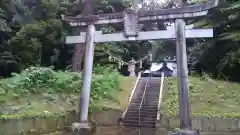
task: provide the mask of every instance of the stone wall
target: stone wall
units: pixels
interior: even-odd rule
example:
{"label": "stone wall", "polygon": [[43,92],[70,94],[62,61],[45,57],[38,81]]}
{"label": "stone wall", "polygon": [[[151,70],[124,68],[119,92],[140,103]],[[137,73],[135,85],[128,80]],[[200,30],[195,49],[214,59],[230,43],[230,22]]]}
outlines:
{"label": "stone wall", "polygon": [[[65,126],[69,126],[74,122],[76,122],[77,116],[75,111],[73,111],[64,116],[54,117],[41,117],[31,118],[13,119],[9,119],[5,120],[0,118],[0,135],[25,135],[23,134],[32,135],[36,135],[50,133],[57,131],[64,130]],[[201,118],[194,118],[192,122],[194,129],[198,129],[202,132],[211,132],[206,134],[216,134],[220,135],[219,132],[222,134],[225,133],[237,133],[240,135],[240,119],[227,119],[217,118],[213,119]],[[92,114],[90,119],[95,123],[97,127],[104,126],[106,127],[113,126],[117,127],[118,121],[122,113],[121,111],[117,110],[105,110],[100,113]],[[163,116],[161,120],[159,129],[167,129],[172,130],[179,127],[179,119],[166,117]],[[231,135],[233,134],[228,134]]]}
{"label": "stone wall", "polygon": [[91,120],[97,124],[95,125],[102,126],[117,126],[119,118],[121,117],[122,113],[122,111],[116,110],[107,110],[103,111],[103,112],[92,115]]}
{"label": "stone wall", "polygon": [[55,132],[64,129],[65,125],[69,125],[76,120],[76,113],[74,112],[69,112],[66,116],[62,116],[56,117],[53,116],[49,117],[38,117],[32,118],[12,119],[0,119],[0,135],[37,135],[47,133]]}
{"label": "stone wall", "polygon": [[[135,128],[121,127],[109,126],[105,127],[101,126],[102,127],[97,127],[97,129],[95,133],[92,135],[168,135],[168,131],[166,129],[162,128],[153,129],[151,128],[140,128],[142,129]],[[222,132],[200,132],[200,135],[240,135],[240,132],[236,133]]]}
{"label": "stone wall", "polygon": [[[72,111],[63,116],[53,117],[55,116],[47,117],[38,117],[32,118],[12,119],[0,119],[0,135],[26,135],[24,134],[31,135],[36,135],[50,133],[63,130],[66,126],[70,126],[73,122],[76,122],[77,118],[76,112]],[[120,117],[122,112],[117,110],[105,110],[101,113],[93,114],[90,119],[98,125],[117,125],[118,118]]]}
{"label": "stone wall", "polygon": [[[193,118],[192,123],[193,129],[197,129],[201,131],[202,132],[226,132],[231,133],[235,132],[240,132],[240,119],[221,118]],[[173,129],[175,128],[179,128],[180,126],[180,120],[177,118],[175,118],[163,117],[160,123],[161,127]]]}

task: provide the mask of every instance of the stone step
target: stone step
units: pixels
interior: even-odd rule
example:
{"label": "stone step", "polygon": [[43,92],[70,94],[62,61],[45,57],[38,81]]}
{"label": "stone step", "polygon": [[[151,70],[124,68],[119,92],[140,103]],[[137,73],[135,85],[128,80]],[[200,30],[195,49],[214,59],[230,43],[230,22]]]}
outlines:
{"label": "stone step", "polygon": [[140,115],[138,114],[130,114],[126,115],[124,119],[140,119],[138,118],[143,119],[146,117],[147,119],[151,119],[152,121],[152,119],[156,120],[156,116],[158,115],[154,114],[144,114],[140,113]]}
{"label": "stone step", "polygon": [[[140,118],[140,122],[143,123],[155,123],[156,122],[156,118],[154,121],[153,118],[148,120],[149,119],[146,119]],[[139,119],[135,117],[131,118],[122,120],[124,121],[122,122],[132,122],[135,123],[133,122],[138,123],[139,121]]]}
{"label": "stone step", "polygon": [[[126,124],[123,126],[127,127],[138,128],[155,128],[155,125],[150,125],[146,124],[148,125],[144,124]],[[131,135],[136,135],[134,134],[128,134]],[[139,135],[138,133],[137,135]],[[149,133],[148,132],[148,134],[149,134]],[[124,133],[124,135],[125,135],[125,134]]]}
{"label": "stone step", "polygon": [[[149,88],[156,88],[156,87],[160,88],[160,82],[158,83],[153,83],[141,82],[141,85],[138,85],[142,87],[140,88],[145,88],[146,86],[147,90]],[[140,83],[139,82],[139,84],[140,84]]]}
{"label": "stone step", "polygon": [[140,112],[138,111],[140,110],[130,110],[126,113],[129,113],[127,114],[126,115],[130,114],[133,115],[139,115],[139,113],[142,115],[143,116],[152,115],[156,115],[158,111],[156,110],[158,109],[152,110],[148,109],[150,110],[145,110],[141,109]]}
{"label": "stone step", "polygon": [[125,116],[126,119],[131,118],[140,118],[138,117],[145,118],[143,117],[154,118],[155,119],[157,115],[156,114],[158,113],[154,114],[141,113],[139,114],[140,113],[133,114],[135,113],[130,113]]}
{"label": "stone step", "polygon": [[155,126],[155,122],[151,122],[147,123],[141,122],[139,124],[138,120],[137,122],[126,121],[128,122],[123,123],[124,126],[133,127],[149,127],[150,129],[150,127],[154,128]]}
{"label": "stone step", "polygon": [[[160,85],[156,85],[152,84],[153,85],[147,85],[146,88],[148,90],[154,90],[155,91],[160,90]],[[144,84],[144,88],[145,90],[145,86]]]}
{"label": "stone step", "polygon": [[[159,94],[155,93],[157,94],[148,94],[146,93],[145,95],[141,95],[142,98],[140,99],[144,98],[145,100],[150,101],[154,98],[154,99],[158,99],[159,98]],[[148,97],[148,98],[147,99],[147,97]]]}
{"label": "stone step", "polygon": [[[134,102],[139,101],[145,100],[146,102],[149,101],[154,101],[159,99],[159,97],[154,95],[145,95],[144,97],[140,98],[134,99]],[[133,101],[132,100],[132,102],[133,102]]]}
{"label": "stone step", "polygon": [[140,111],[138,110],[143,111],[158,111],[158,107],[156,106],[150,106],[146,105],[148,106],[141,105],[143,106],[133,106],[129,107],[127,111]]}
{"label": "stone step", "polygon": [[160,81],[158,82],[154,82],[148,83],[148,85],[146,81],[141,81],[140,83],[144,84],[145,86],[146,84],[149,86],[160,86]]}
{"label": "stone step", "polygon": [[[154,79],[150,78],[148,81],[149,78],[147,77],[143,78],[141,78],[139,84],[140,87],[137,87],[137,88],[134,94],[134,98],[132,100],[130,104],[123,122],[123,125],[129,127],[146,127],[153,128],[155,127],[158,109],[158,104],[160,85],[160,78]],[[148,83],[147,87],[145,87],[146,85],[146,83]],[[140,125],[139,123],[140,120]]]}
{"label": "stone step", "polygon": [[[157,108],[156,111],[152,111],[146,110],[141,109],[140,112],[143,114],[153,114],[157,113]],[[131,109],[133,110],[128,110],[127,113],[139,113],[139,112],[138,108],[137,110]]]}
{"label": "stone step", "polygon": [[[146,96],[146,94],[151,95],[159,95],[160,91],[159,93],[159,90],[153,90],[149,91],[151,90],[147,91],[146,89],[145,94]],[[144,93],[144,91],[142,91],[137,94],[138,95],[143,95]]]}
{"label": "stone step", "polygon": [[144,77],[145,81],[153,82],[157,82],[161,80],[160,76],[159,78],[147,77],[149,78],[145,78]]}
{"label": "stone step", "polygon": [[151,113],[147,114],[148,113],[139,113],[141,114],[137,113],[129,113],[125,116],[126,120],[128,118],[133,118],[131,117],[136,118],[142,117],[141,118],[143,117],[156,118],[157,111],[155,114]]}
{"label": "stone step", "polygon": [[[140,100],[140,99],[133,102],[130,102],[134,104],[140,103],[141,104],[142,103],[143,105],[143,103],[152,105],[155,104],[153,105],[158,104],[158,98],[155,98],[151,100],[148,100],[146,96],[144,99]],[[151,98],[150,96],[149,98]]]}
{"label": "stone step", "polygon": [[144,112],[141,111],[140,113],[138,112],[129,112],[124,116],[127,117],[140,117],[138,116],[143,117],[155,117],[157,114],[157,112],[154,113],[150,112],[152,113]]}
{"label": "stone step", "polygon": [[[144,97],[154,97],[152,98],[156,97],[154,98],[159,98],[159,93],[150,94],[146,92],[144,95],[144,93],[140,93],[137,95],[138,97],[134,99],[142,99]],[[150,100],[152,99],[148,99],[146,100]]]}
{"label": "stone step", "polygon": [[156,124],[156,120],[153,119],[151,120],[137,119],[128,119],[124,120],[123,124],[127,124],[125,123],[129,124],[128,123],[134,124],[138,124],[151,125],[155,125]]}
{"label": "stone step", "polygon": [[157,112],[158,110],[157,106],[156,108],[140,108],[140,110],[137,106],[136,108],[130,108],[126,111],[131,112],[140,112],[138,111],[145,112],[149,112],[147,111],[153,112]]}
{"label": "stone step", "polygon": [[139,125],[139,121],[124,121],[123,125],[125,126],[132,127],[144,127],[155,128],[155,122],[140,122],[140,123]]}
{"label": "stone step", "polygon": [[155,93],[157,94],[151,94],[151,95],[146,93],[145,95],[143,94],[140,95],[140,94],[136,96],[139,96],[131,101],[140,100],[146,99],[144,100],[149,101],[150,101],[154,99],[158,99],[159,98],[159,94]]}
{"label": "stone step", "polygon": [[146,106],[149,105],[151,106],[152,105],[156,106],[155,105],[157,106],[158,102],[158,99],[156,99],[154,100],[149,101],[143,100],[138,100],[130,103],[130,105],[132,105],[136,106],[136,105],[140,106],[141,104]]}
{"label": "stone step", "polygon": [[147,84],[150,85],[160,85],[161,81],[162,80],[157,80],[153,81],[149,80],[151,81],[144,80],[140,80],[140,83],[145,84],[149,83]]}
{"label": "stone step", "polygon": [[145,95],[145,96],[148,95],[153,96],[157,96],[158,97],[159,96],[159,92],[150,92],[146,91],[144,95],[144,92],[141,92],[136,95],[137,96],[140,98],[141,97]]}
{"label": "stone step", "polygon": [[148,101],[151,101],[154,97],[154,99],[158,99],[159,98],[159,94],[155,93],[157,94],[151,94],[151,95],[146,93],[145,95],[143,94],[139,95],[141,94],[137,95],[137,98],[133,98],[132,101],[139,100],[143,100],[144,99]]}
{"label": "stone step", "polygon": [[142,105],[140,102],[136,103],[131,103],[129,107],[130,108],[138,108],[136,109],[143,108],[157,108],[158,106],[158,102],[156,101],[154,102],[142,102]]}
{"label": "stone step", "polygon": [[[156,121],[156,116],[152,115],[147,117],[142,117],[140,114],[140,117],[136,116],[129,116],[124,119],[124,120],[128,120],[139,121],[139,120],[144,121]],[[145,116],[147,116],[146,114]]]}
{"label": "stone step", "polygon": [[131,102],[129,106],[129,108],[136,107],[140,107],[141,103],[142,102]]}
{"label": "stone step", "polygon": [[158,103],[158,99],[160,99],[158,97],[146,96],[144,98],[140,100],[140,99],[136,101],[138,101],[148,103],[156,103],[154,102]]}
{"label": "stone step", "polygon": [[157,103],[155,104],[141,104],[143,105],[139,104],[131,104],[128,109],[131,110],[137,110],[142,109],[140,110],[144,109],[149,110],[147,109],[153,110],[154,109],[158,109]]}

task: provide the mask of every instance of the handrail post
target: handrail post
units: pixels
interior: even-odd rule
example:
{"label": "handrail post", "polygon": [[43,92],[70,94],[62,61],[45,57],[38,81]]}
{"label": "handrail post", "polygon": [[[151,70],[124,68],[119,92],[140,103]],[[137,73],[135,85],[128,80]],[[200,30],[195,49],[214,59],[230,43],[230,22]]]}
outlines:
{"label": "handrail post", "polygon": [[162,99],[163,93],[164,79],[165,76],[163,71],[161,74],[160,88],[159,97],[158,105],[158,109],[156,123],[157,125],[160,121],[160,110]]}
{"label": "handrail post", "polygon": [[129,105],[134,94],[138,83],[141,77],[141,72],[139,72],[138,75],[137,79],[132,91],[129,99],[128,104]]}

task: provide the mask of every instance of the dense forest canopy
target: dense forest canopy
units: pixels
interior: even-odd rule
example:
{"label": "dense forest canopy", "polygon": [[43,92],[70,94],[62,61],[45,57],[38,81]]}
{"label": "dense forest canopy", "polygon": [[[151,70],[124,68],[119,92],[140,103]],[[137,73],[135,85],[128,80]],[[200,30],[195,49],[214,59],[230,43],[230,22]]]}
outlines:
{"label": "dense forest canopy", "polygon": [[[61,20],[61,15],[77,15],[81,13],[83,9],[82,0],[3,0],[0,3],[0,52],[0,75],[4,77],[10,76],[11,72],[18,72],[30,66],[51,66],[55,69],[66,70],[72,63],[72,58],[75,50],[73,45],[65,45],[65,39],[66,35],[72,35],[79,33],[80,29],[74,29],[69,26],[67,22]],[[197,27],[214,27],[214,38],[210,39],[196,39],[187,41],[188,47],[188,57],[194,59],[194,63],[199,72],[203,71],[215,77],[222,77],[236,81],[240,81],[239,74],[240,76],[240,50],[239,46],[240,30],[240,0],[220,0],[220,5],[215,9],[211,10],[207,16],[197,20],[193,21]],[[108,43],[97,45],[95,52],[95,65],[100,64],[109,65],[117,65],[117,62],[109,62],[108,58],[110,54],[124,61],[128,61],[133,58],[137,60],[149,54],[149,52],[153,53],[153,61],[161,61],[165,55],[175,55],[175,45],[174,41],[169,40],[167,41],[146,41],[132,42]],[[100,0],[95,3],[95,13],[103,13],[120,12],[125,8],[141,2],[141,0],[129,1],[131,0]],[[177,4],[178,0],[168,0],[158,3],[149,3],[144,5],[146,9],[161,8],[171,8]],[[117,25],[103,25],[100,29],[107,32],[119,31],[123,29],[122,24]],[[200,2],[204,2],[204,0],[191,0],[184,1],[186,5],[193,4]],[[157,28],[163,28],[167,26],[162,22],[158,22]]]}

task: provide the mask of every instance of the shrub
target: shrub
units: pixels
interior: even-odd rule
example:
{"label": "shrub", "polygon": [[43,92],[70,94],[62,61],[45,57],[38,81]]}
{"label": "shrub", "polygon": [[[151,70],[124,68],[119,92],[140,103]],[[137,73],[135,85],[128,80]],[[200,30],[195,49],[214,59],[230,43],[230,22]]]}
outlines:
{"label": "shrub", "polygon": [[[14,74],[13,77],[6,79],[0,81],[0,105],[10,100],[18,98],[25,98],[34,94],[42,95],[72,93],[80,96],[81,89],[82,83],[82,77],[80,73],[76,73],[60,71],[55,71],[50,68],[38,67],[31,67],[26,69],[19,74]],[[118,80],[119,74],[113,70],[108,70],[108,68],[98,68],[98,74],[93,74],[91,93],[91,109],[96,108],[98,101],[103,100],[108,100],[117,101],[116,96],[119,89],[119,84]]]}

